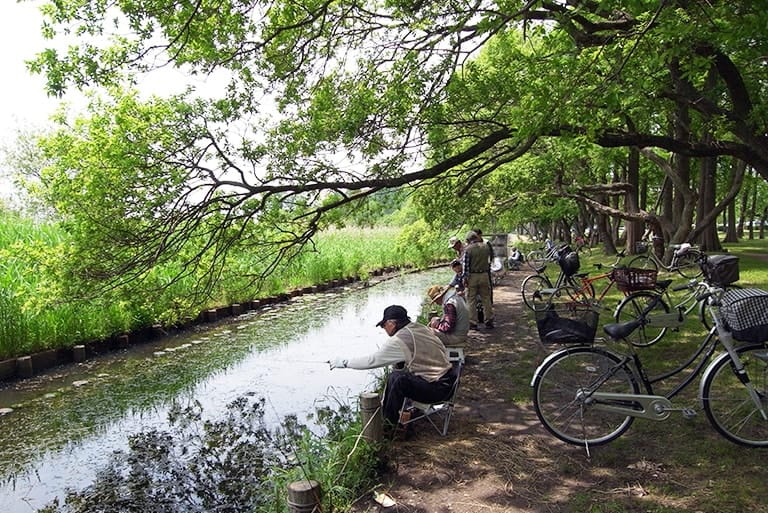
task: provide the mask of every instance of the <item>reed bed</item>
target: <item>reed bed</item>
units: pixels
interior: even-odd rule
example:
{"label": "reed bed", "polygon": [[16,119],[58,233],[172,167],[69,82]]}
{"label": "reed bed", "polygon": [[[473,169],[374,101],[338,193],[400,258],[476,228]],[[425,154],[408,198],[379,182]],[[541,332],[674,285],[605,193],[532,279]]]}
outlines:
{"label": "reed bed", "polygon": [[173,325],[206,309],[240,303],[342,278],[355,277],[365,279],[375,269],[393,266],[422,267],[448,257],[442,234],[433,234],[420,222],[413,223],[406,229],[390,227],[332,229],[319,234],[313,243],[262,280],[263,263],[250,253],[233,255],[212,287],[203,296],[192,294],[201,276],[191,276],[179,281],[172,281],[176,269],[173,264],[154,269],[142,284],[143,290],[117,290],[103,296],[78,299],[69,291],[55,257],[67,242],[66,233],[54,223],[37,223],[14,214],[0,213],[0,360],[47,349],[70,346],[87,341],[101,339],[155,324]]}

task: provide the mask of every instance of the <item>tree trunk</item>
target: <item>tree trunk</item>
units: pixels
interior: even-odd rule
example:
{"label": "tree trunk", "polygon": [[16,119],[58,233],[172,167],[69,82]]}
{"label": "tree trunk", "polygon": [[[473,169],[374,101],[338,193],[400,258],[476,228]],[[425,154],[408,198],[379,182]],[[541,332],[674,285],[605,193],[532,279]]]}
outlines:
{"label": "tree trunk", "polygon": [[[638,196],[639,182],[640,153],[637,148],[629,148],[626,182],[631,186],[625,195],[625,208],[628,213],[634,214],[639,212],[639,194]],[[626,237],[626,246],[633,249],[629,252],[632,254],[637,242],[642,238],[644,223],[641,221],[625,221],[626,229],[625,233]],[[629,123],[630,130],[635,128]]]}
{"label": "tree trunk", "polygon": [[751,206],[749,210],[749,240],[754,240],[754,226],[756,219],[757,209],[756,205],[757,201],[757,180],[753,180],[754,186],[752,192],[752,197]]}
{"label": "tree trunk", "polygon": [[751,187],[755,186],[754,181],[751,176],[752,175],[750,172],[750,178],[747,182],[746,186],[742,190],[741,198],[740,213],[737,225],[737,236],[741,239],[744,235],[744,228],[746,217],[747,212],[748,202],[750,195]]}
{"label": "tree trunk", "polygon": [[[736,222],[736,201],[734,197],[734,200],[728,203],[727,213],[727,217],[725,225],[725,233],[724,242],[729,243],[735,243],[739,240]],[[732,184],[739,172],[743,173],[746,166],[744,162],[734,158],[731,168],[729,182]],[[738,170],[741,165],[742,169]]]}
{"label": "tree trunk", "polygon": [[[707,213],[714,211],[716,202],[716,181],[717,161],[717,157],[709,157],[701,160],[701,169],[699,183],[699,188],[698,205],[696,219],[697,227],[700,231],[697,241],[704,252],[719,252],[723,250],[719,240],[717,232],[716,222],[707,221]],[[704,226],[705,222],[709,225]]]}

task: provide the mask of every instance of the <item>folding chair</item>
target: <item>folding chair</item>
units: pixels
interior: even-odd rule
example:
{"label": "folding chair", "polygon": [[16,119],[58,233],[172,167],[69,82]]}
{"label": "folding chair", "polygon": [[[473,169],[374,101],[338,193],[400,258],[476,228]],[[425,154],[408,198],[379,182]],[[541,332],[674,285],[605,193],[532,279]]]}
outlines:
{"label": "folding chair", "polygon": [[420,403],[406,398],[401,409],[401,413],[412,407],[422,412],[406,421],[400,421],[401,426],[406,426],[414,422],[424,419],[428,420],[441,436],[446,436],[455,405],[456,396],[459,388],[462,368],[463,366],[463,351],[461,357],[456,359],[452,362],[456,372],[456,379],[452,388],[450,396],[445,400],[439,402],[428,404]]}

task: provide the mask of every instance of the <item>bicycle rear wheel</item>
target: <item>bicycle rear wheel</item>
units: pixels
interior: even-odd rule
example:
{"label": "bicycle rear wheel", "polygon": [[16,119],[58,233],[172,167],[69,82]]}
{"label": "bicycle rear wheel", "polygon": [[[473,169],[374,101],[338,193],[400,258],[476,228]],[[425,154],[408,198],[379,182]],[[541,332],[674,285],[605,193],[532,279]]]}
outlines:
{"label": "bicycle rear wheel", "polygon": [[666,314],[670,312],[668,305],[654,293],[647,291],[637,291],[626,297],[619,303],[614,314],[614,318],[616,322],[626,322],[641,317],[651,302],[657,302],[651,310],[645,314],[646,320],[626,338],[626,341],[637,347],[644,347],[652,345],[661,339],[667,331],[667,327],[656,325],[653,324],[653,316],[656,315]]}
{"label": "bicycle rear wheel", "polygon": [[692,279],[701,276],[703,273],[701,266],[699,265],[702,255],[698,250],[690,249],[685,253],[677,258],[677,272],[685,278]]}
{"label": "bicycle rear wheel", "polygon": [[[564,349],[550,355],[536,370],[532,384],[534,405],[537,416],[547,430],[556,437],[564,442],[587,447],[605,444],[621,436],[632,424],[634,417],[599,409],[599,402],[590,397],[591,393],[598,391],[603,392],[634,394],[639,393],[639,384],[630,367],[625,364],[619,356],[602,349],[584,346]],[[632,401],[619,401],[612,404],[628,405]]]}
{"label": "bicycle rear wheel", "polygon": [[[740,445],[752,447],[768,447],[768,421],[763,417],[742,381],[745,377],[736,375],[731,359],[728,354],[724,353],[711,363],[705,372],[702,379],[700,393],[703,408],[710,423],[720,434],[730,441]],[[768,347],[764,344],[753,344],[736,348],[735,350],[744,366],[749,380],[753,387],[764,410],[768,412]]]}
{"label": "bicycle rear wheel", "polygon": [[541,293],[542,290],[552,288],[552,282],[544,275],[536,274],[526,277],[523,281],[521,287],[521,292],[525,306],[535,311],[538,304],[546,300]]}
{"label": "bicycle rear wheel", "polygon": [[628,264],[628,268],[634,268],[650,270],[654,270],[658,271],[658,266],[654,260],[650,257],[646,255],[640,255],[630,260]]}

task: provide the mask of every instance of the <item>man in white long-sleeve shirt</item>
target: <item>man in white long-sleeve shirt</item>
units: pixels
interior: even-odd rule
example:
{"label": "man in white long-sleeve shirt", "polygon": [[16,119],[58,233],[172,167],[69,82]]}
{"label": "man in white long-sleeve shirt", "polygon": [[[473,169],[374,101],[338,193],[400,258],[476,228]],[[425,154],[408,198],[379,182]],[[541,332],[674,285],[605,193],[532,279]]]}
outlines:
{"label": "man in white long-sleeve shirt", "polygon": [[382,319],[377,325],[385,330],[389,337],[377,351],[369,355],[352,358],[337,357],[330,361],[330,368],[349,368],[363,370],[381,367],[389,365],[396,366],[402,365],[402,369],[393,369],[388,378],[383,401],[384,418],[394,427],[397,423],[405,397],[423,403],[439,402],[448,398],[456,378],[455,370],[447,357],[445,347],[438,337],[427,326],[411,321],[404,306],[392,305],[386,308]]}

